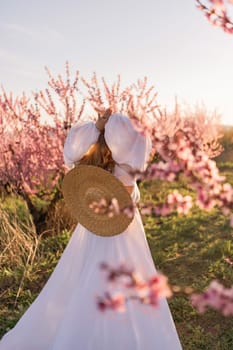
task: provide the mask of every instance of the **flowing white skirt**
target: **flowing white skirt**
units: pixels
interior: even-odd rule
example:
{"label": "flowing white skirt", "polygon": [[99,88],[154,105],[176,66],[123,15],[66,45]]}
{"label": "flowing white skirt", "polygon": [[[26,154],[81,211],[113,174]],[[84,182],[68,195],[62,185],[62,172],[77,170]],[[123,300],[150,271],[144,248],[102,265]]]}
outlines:
{"label": "flowing white skirt", "polygon": [[78,223],[56,267],[41,292],[23,315],[14,328],[7,332],[0,341],[0,350],[127,350],[178,350],[182,349],[166,298],[161,299],[157,308],[151,306],[139,304],[136,300],[127,302],[126,312],[122,313],[107,310],[103,313],[97,309],[95,298],[106,290],[106,282],[100,272],[99,264],[104,261],[114,266],[125,262],[131,265],[144,276],[148,277],[156,273],[139,212],[137,211],[133,220],[125,232],[119,235],[111,237],[103,237],[97,236],[88,231]]}

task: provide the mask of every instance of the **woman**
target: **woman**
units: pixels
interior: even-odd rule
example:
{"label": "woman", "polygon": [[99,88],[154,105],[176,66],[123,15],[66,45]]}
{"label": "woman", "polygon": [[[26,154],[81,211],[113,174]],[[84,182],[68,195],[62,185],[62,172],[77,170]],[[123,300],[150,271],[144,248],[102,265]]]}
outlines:
{"label": "woman", "polygon": [[[159,300],[158,308],[154,308],[147,305],[140,304],[135,301],[129,302],[124,313],[112,312],[101,313],[96,306],[95,296],[103,294],[107,287],[106,281],[100,278],[99,265],[103,261],[113,266],[118,266],[123,262],[127,262],[146,278],[156,273],[139,212],[137,208],[133,220],[125,231],[118,235],[110,237],[101,237],[90,232],[81,225],[77,225],[56,267],[41,292],[12,330],[5,334],[0,343],[0,350],[145,350],[180,350],[181,346],[167,302],[165,298]],[[133,201],[138,202],[140,195],[135,178],[128,173],[130,169],[143,171],[146,167],[151,149],[151,142],[149,137],[138,133],[128,117],[118,114],[111,115],[111,110],[107,110],[96,122],[77,122],[70,130],[64,143],[64,162],[70,169],[76,164],[90,164],[99,166],[109,171],[121,181],[130,193]]]}

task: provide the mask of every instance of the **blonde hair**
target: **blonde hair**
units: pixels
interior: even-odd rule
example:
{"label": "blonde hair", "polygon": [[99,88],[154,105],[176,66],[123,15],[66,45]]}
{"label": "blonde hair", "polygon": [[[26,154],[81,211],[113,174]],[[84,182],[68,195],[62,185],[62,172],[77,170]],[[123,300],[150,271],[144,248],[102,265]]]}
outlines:
{"label": "blonde hair", "polygon": [[87,165],[92,165],[100,167],[108,171],[113,172],[114,167],[115,165],[115,161],[113,160],[111,151],[107,145],[104,136],[104,131],[101,131],[101,132],[96,143],[92,145],[89,149],[84,155],[77,163],[76,161],[76,165],[82,164]]}

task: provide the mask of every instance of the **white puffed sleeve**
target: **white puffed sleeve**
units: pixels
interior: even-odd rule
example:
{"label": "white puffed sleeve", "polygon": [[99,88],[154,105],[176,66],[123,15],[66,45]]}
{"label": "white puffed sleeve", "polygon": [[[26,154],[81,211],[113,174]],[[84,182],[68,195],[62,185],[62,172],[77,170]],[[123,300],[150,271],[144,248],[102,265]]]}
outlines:
{"label": "white puffed sleeve", "polygon": [[90,121],[81,121],[83,122],[78,122],[73,125],[70,129],[65,140],[63,152],[64,163],[69,167],[73,167],[74,163],[82,158],[83,155],[87,152],[91,145],[97,142],[100,132],[96,127],[94,122]]}
{"label": "white puffed sleeve", "polygon": [[152,147],[151,139],[150,139],[149,135],[143,135],[137,131],[133,125],[132,121],[126,116],[117,113],[112,115],[111,115],[108,121],[105,126],[105,138],[106,142],[112,153],[113,159],[119,164],[128,164],[131,168],[143,171],[146,169],[147,164]]}

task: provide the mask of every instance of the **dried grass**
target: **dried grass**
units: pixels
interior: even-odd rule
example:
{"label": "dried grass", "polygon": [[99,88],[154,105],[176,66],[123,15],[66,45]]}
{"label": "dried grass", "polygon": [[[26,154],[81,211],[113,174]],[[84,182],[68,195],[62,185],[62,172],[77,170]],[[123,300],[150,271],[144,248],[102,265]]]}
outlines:
{"label": "dried grass", "polygon": [[30,217],[28,218],[26,223],[21,222],[17,215],[16,210],[13,212],[8,212],[0,203],[0,268],[4,276],[4,271],[14,270],[16,268],[21,268],[23,272],[18,288],[15,300],[15,304],[16,304],[22,288],[25,277],[30,268],[33,264],[41,237],[37,236],[34,225]]}

